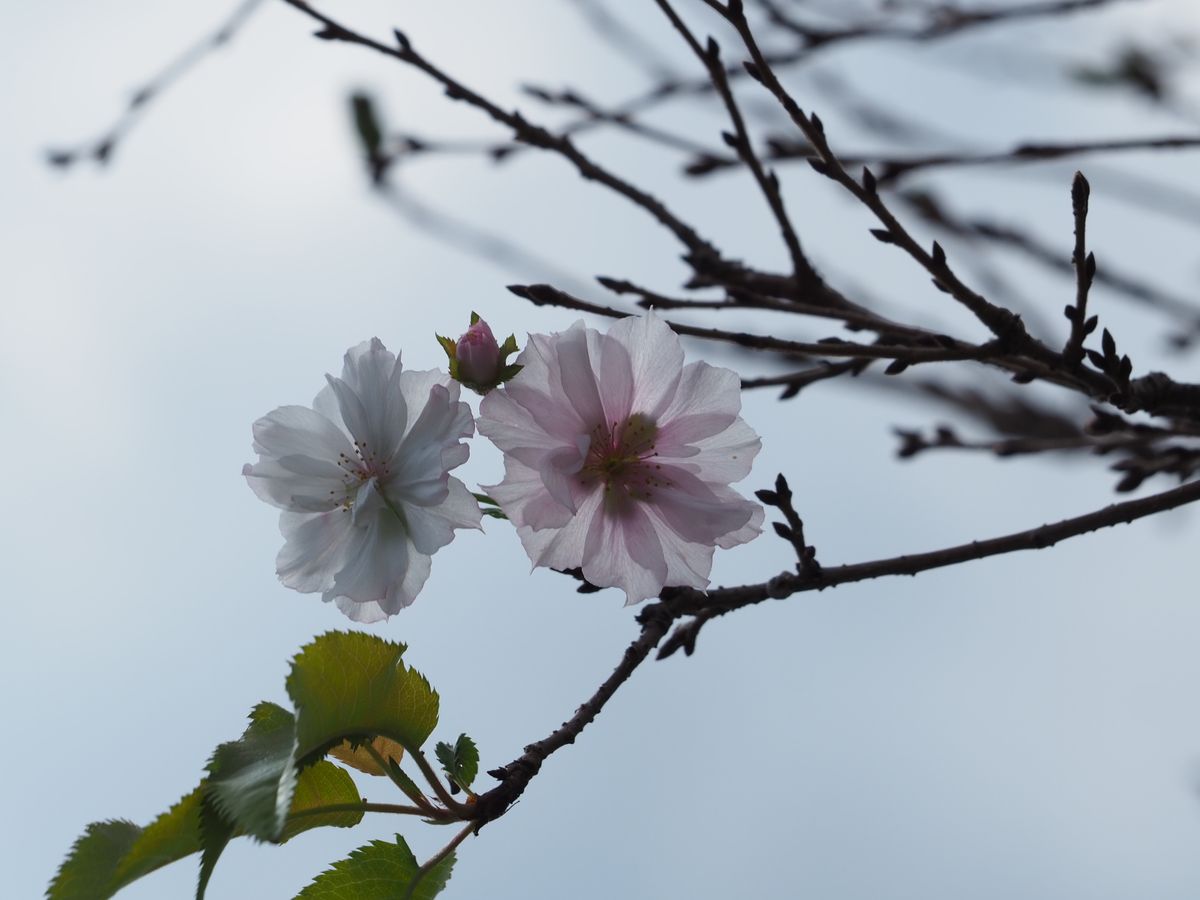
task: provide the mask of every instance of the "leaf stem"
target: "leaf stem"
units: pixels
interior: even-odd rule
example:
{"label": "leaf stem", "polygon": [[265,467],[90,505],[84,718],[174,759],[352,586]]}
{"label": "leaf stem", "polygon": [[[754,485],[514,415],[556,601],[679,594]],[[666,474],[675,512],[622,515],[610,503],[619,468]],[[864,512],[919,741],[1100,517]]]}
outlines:
{"label": "leaf stem", "polygon": [[391,761],[386,759],[382,755],[369,741],[362,745],[373,760],[397,787],[419,807],[431,815],[439,812],[421,792],[413,790],[414,785],[395,775]]}
{"label": "leaf stem", "polygon": [[[306,809],[289,814],[288,821],[311,816],[349,812],[373,812],[406,815],[429,816],[431,811],[420,807],[404,805],[363,801],[359,803],[350,803],[334,804]],[[435,809],[434,813],[441,813]]]}
{"label": "leaf stem", "polygon": [[410,882],[401,900],[411,900],[417,886],[424,877],[460,845],[475,828],[474,822],[468,824],[456,834],[454,838],[440,851],[424,863],[420,867]]}
{"label": "leaf stem", "polygon": [[433,789],[441,802],[460,819],[465,819],[471,816],[471,809],[453,798],[424,755],[419,749],[410,751],[410,755],[420,769],[422,774]]}

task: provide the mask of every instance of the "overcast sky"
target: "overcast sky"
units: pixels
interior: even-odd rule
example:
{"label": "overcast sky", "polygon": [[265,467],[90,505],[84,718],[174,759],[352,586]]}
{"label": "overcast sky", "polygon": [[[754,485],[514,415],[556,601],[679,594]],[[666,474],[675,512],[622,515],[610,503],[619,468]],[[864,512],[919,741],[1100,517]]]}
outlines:
{"label": "overcast sky", "polygon": [[[237,736],[256,701],[282,701],[289,657],[316,634],[351,624],[315,596],[291,593],[275,581],[276,515],[244,486],[252,421],[278,405],[309,402],[350,345],[377,335],[413,369],[445,363],[433,333],[460,334],[474,308],[501,334],[561,330],[578,317],[522,304],[503,285],[547,279],[547,271],[505,271],[409,226],[366,188],[344,107],[352,89],[373,90],[390,127],[439,138],[503,136],[408,70],[358,49],[311,40],[308,21],[270,1],[235,41],[160,100],[104,167],[51,171],[42,153],[102,132],[134,88],[220,19],[221,5],[47,0],[10,9],[1,35],[0,156],[0,408],[3,412],[0,554],[7,577],[0,675],[6,687],[6,897],[37,897],[88,821],[121,816],[144,825],[194,786],[214,745]],[[1185,511],[1034,552],[768,603],[707,626],[694,656],[644,666],[576,745],[552,757],[517,807],[464,846],[446,897],[597,898],[1194,898],[1200,891],[1200,741],[1196,513]],[[892,392],[833,382],[782,405],[769,393],[746,394],[743,416],[764,438],[746,493],[786,472],[820,559],[829,565],[921,551],[1034,526],[1111,503],[1113,478],[1100,459],[894,458],[893,426],[929,426],[947,413]],[[566,719],[610,671],[637,628],[618,590],[578,596],[564,578],[529,566],[508,523],[488,521],[486,534],[462,533],[433,559],[433,574],[414,606],[370,631],[410,645],[407,658],[442,694],[441,740],[469,731],[491,769]],[[803,103],[821,113],[836,147],[873,146],[821,96],[821,70],[982,148],[1018,140],[1179,132],[1195,126],[1126,97],[1084,99],[1054,76],[1054,53],[1081,56],[1139,34],[1190,33],[1200,18],[1187,0],[1162,0],[1054,27],[1024,26],[911,51],[873,43],[830,53],[792,80]],[[676,244],[641,213],[575,176],[563,163],[527,152],[498,168],[472,157],[413,163],[400,184],[423,202],[521,241],[581,280],[607,273],[675,293],[685,274]],[[422,51],[500,102],[553,118],[517,90],[523,82],[577,86],[608,103],[638,91],[645,74],[594,36],[571,3],[542,0],[344,3],[328,9],[381,37],[399,25]],[[832,279],[968,338],[976,327],[903,258],[866,236],[867,218],[805,167],[781,171],[802,238]],[[1113,258],[1193,295],[1199,269],[1194,231],[1105,190],[1120,170],[1195,187],[1195,154],[1095,159],[1090,235],[1101,265]],[[777,269],[785,260],[768,213],[742,173],[690,184],[674,177],[681,158],[603,135],[582,144],[664,197],[733,255]],[[236,843],[218,865],[211,898],[289,898],[326,866],[371,839],[403,832],[420,856],[450,835],[410,820],[375,817],[354,830],[308,833],[282,848]],[[1043,166],[1035,176],[964,172],[941,179],[963,210],[1016,217],[1070,253],[1069,166]],[[1166,366],[1182,378],[1200,378],[1196,357],[1165,358],[1162,326],[1099,289],[1092,303],[1143,372]],[[770,535],[716,557],[714,584],[759,581],[789,566],[789,547]],[[694,66],[649,2],[612,1],[684,72]],[[192,859],[127,888],[124,898],[188,898],[195,887]],[[1028,296],[1051,324],[1074,294],[1072,283],[1021,269]],[[712,110],[680,103],[659,119],[716,143],[724,121]],[[500,478],[500,454],[479,438],[459,476],[474,486]],[[806,340],[832,333],[812,321],[729,319]],[[688,355],[748,371],[755,361],[695,342]],[[390,799],[389,784],[368,784],[371,800]],[[1085,415],[1053,391],[1036,395]]]}

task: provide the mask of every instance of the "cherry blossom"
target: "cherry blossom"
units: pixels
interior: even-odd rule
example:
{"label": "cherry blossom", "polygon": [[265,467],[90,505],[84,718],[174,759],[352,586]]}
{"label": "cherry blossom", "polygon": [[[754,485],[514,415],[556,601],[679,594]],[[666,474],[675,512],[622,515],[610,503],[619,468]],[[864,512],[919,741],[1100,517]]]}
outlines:
{"label": "cherry blossom", "polygon": [[501,390],[492,391],[482,401],[478,428],[504,451],[505,479],[487,490],[514,524],[533,565],[560,569],[581,568],[585,578],[596,585],[620,587],[631,604],[659,594],[665,586],[707,587],[715,546],[729,548],[759,535],[764,510],[728,487],[747,475],[761,444],[757,435],[740,417],[740,382],[734,372],[696,361],[685,366],[682,345],[668,326],[652,313],[620,320],[603,335],[580,322],[562,334],[532,335],[518,362],[525,368]]}
{"label": "cherry blossom", "polygon": [[455,528],[479,528],[481,514],[478,504],[462,482],[447,473],[467,460],[470,449],[459,439],[473,435],[474,425],[468,405],[459,401],[459,385],[439,371],[403,371],[400,361],[376,337],[347,351],[341,378],[330,376],[311,407],[280,406],[253,424],[253,447],[260,459],[242,470],[250,486],[261,499],[281,509],[280,528],[286,542],[277,557],[277,572],[283,584],[300,592],[318,592],[356,622],[371,622],[386,618],[412,602],[430,574],[431,555],[453,539]]}

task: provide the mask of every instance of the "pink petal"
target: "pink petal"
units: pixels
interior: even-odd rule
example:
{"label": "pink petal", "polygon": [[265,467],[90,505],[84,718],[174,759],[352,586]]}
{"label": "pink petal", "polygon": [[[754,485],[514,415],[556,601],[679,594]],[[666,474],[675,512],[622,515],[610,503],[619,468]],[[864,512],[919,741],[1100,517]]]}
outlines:
{"label": "pink petal", "polygon": [[639,317],[631,316],[618,321],[609,328],[607,336],[621,343],[628,351],[635,390],[632,406],[634,412],[641,412],[658,421],[674,396],[681,377],[684,359],[683,349],[678,337],[652,310]]}
{"label": "pink petal", "polygon": [[758,505],[743,499],[730,489],[722,485],[709,485],[680,467],[664,465],[659,474],[662,485],[654,488],[649,502],[668,526],[683,539],[695,543],[714,545],[721,536],[740,530],[750,522]]}
{"label": "pink petal", "polygon": [[662,590],[667,574],[667,566],[662,546],[647,516],[634,504],[618,516],[603,512],[593,517],[588,530],[584,550],[582,567],[585,578],[595,584],[618,587],[626,593],[627,605],[658,595]]}
{"label": "pink petal", "polygon": [[578,414],[585,424],[594,425],[605,421],[605,410],[600,398],[589,345],[589,330],[580,322],[567,331],[559,335],[556,346],[560,377],[564,393],[571,406]]}
{"label": "pink petal", "polygon": [[692,446],[697,452],[686,459],[685,467],[703,480],[710,482],[730,483],[738,481],[748,475],[754,460],[761,448],[761,438],[740,418],[736,418],[734,422],[721,432],[695,442]]}
{"label": "pink petal", "polygon": [[558,502],[548,493],[539,473],[513,457],[505,457],[506,476],[500,484],[484,488],[490,496],[496,501],[515,526],[528,526],[536,530],[561,527],[567,524],[573,514],[571,509]]}

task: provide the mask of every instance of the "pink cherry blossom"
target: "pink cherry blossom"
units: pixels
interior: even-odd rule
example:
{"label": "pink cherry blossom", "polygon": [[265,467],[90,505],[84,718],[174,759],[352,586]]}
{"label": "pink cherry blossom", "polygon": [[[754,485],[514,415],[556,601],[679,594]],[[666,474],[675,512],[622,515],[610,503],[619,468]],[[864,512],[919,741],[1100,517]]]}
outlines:
{"label": "pink cherry blossom", "polygon": [[505,479],[487,490],[513,522],[533,565],[562,569],[581,567],[584,577],[596,585],[620,587],[631,604],[659,594],[664,586],[707,587],[715,545],[728,549],[759,535],[764,510],[727,486],[747,475],[761,444],[757,435],[740,417],[740,381],[734,372],[696,361],[685,366],[681,342],[665,323],[652,314],[620,320],[603,335],[580,322],[564,333],[532,336],[518,360],[525,368],[504,389],[491,392],[482,401],[478,429],[504,451]]}
{"label": "pink cherry blossom", "polygon": [[369,622],[383,619],[411,603],[429,576],[432,554],[453,539],[455,529],[479,526],[482,511],[463,483],[447,473],[468,459],[469,448],[459,440],[474,433],[470,408],[459,400],[459,385],[439,371],[403,371],[399,360],[376,338],[348,350],[341,379],[331,376],[310,407],[281,406],[253,424],[254,446],[260,461],[242,470],[250,486],[261,499],[281,509],[280,528],[286,541],[277,558],[277,573],[284,584],[300,592],[319,592],[354,621]]}

